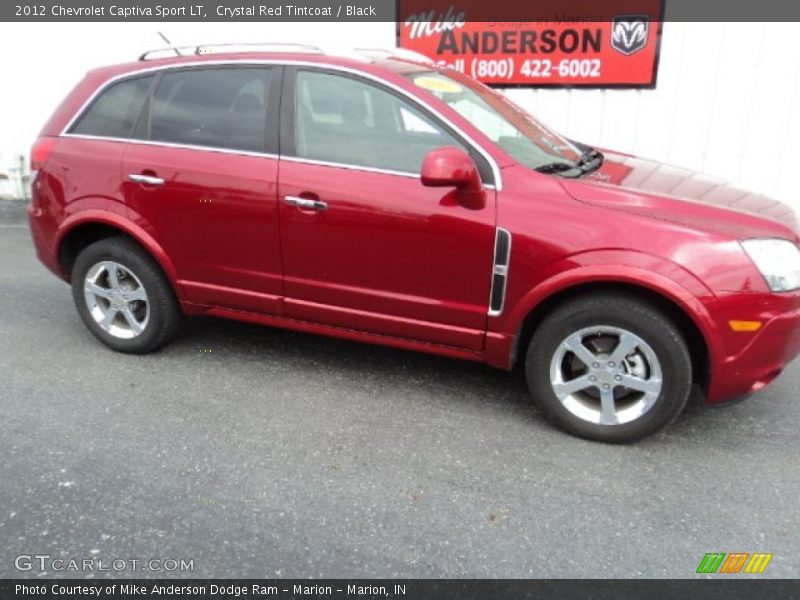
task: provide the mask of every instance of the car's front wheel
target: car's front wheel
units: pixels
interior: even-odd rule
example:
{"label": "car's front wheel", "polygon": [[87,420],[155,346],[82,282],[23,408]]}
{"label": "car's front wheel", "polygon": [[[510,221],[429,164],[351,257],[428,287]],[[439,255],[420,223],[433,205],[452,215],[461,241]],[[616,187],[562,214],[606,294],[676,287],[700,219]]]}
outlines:
{"label": "car's front wheel", "polygon": [[538,406],[550,420],[566,431],[588,439],[616,443],[632,442],[650,435],[673,421],[685,406],[692,387],[692,362],[687,346],[679,330],[667,315],[654,306],[629,295],[605,293],[571,301],[549,314],[538,327],[529,347],[526,360],[526,372],[529,388]]}
{"label": "car's front wheel", "polygon": [[71,272],[73,298],[81,318],[92,333],[105,344],[118,351],[133,353],[145,353],[153,351],[168,341],[177,331],[181,316],[177,302],[168,281],[157,264],[138,244],[127,238],[115,237],[102,240],[88,246],[78,255]]}

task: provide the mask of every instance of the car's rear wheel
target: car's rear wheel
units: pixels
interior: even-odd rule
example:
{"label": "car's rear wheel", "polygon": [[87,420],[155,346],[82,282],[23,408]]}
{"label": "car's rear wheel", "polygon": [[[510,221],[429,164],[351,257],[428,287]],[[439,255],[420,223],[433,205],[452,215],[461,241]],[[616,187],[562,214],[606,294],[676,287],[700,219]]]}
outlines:
{"label": "car's rear wheel", "polygon": [[90,245],[81,252],[74,263],[71,275],[73,298],[81,318],[92,333],[101,341],[115,350],[132,353],[148,353],[160,347],[175,335],[179,326],[181,314],[169,283],[157,264],[141,247],[131,240],[120,236],[102,240]]}
{"label": "car's rear wheel", "polygon": [[568,432],[588,439],[616,443],[632,442],[650,435],[673,421],[685,406],[692,387],[692,363],[688,349],[678,327],[658,308],[629,295],[608,293],[571,301],[549,314],[538,327],[529,347],[526,359],[526,372],[529,388],[538,406],[551,421]]}

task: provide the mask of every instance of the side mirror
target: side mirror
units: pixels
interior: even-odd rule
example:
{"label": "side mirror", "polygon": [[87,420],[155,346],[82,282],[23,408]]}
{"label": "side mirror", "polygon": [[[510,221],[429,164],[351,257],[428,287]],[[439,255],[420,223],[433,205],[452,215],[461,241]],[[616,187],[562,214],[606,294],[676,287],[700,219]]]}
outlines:
{"label": "side mirror", "polygon": [[424,158],[421,170],[421,181],[424,186],[431,187],[455,187],[462,191],[473,192],[479,192],[483,189],[477,167],[471,157],[460,149],[453,146],[444,146],[429,151]]}

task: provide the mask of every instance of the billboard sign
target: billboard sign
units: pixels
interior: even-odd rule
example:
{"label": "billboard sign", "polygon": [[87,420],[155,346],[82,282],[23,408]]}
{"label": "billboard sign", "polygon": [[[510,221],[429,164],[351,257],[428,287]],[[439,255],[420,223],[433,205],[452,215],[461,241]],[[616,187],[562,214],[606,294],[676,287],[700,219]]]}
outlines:
{"label": "billboard sign", "polygon": [[439,64],[448,66],[490,85],[505,87],[577,86],[642,88],[655,87],[658,61],[663,9],[662,0],[625,1],[616,13],[605,5],[603,15],[570,21],[516,21],[494,22],[470,20],[470,3],[459,5],[456,1],[445,9],[441,5],[426,11],[426,0],[400,0],[397,46],[424,54]]}

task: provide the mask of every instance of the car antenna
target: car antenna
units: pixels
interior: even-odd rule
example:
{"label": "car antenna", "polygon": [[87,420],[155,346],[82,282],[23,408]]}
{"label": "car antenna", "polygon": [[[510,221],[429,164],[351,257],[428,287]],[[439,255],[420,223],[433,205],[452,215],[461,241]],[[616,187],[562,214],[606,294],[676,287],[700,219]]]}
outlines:
{"label": "car antenna", "polygon": [[172,43],[161,31],[157,31],[158,35],[162,38],[175,53],[176,55],[180,57],[181,55],[179,51]]}

